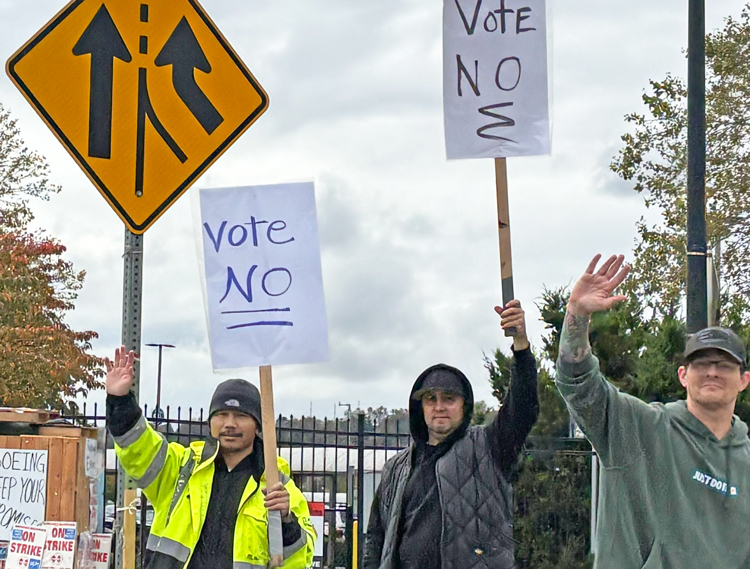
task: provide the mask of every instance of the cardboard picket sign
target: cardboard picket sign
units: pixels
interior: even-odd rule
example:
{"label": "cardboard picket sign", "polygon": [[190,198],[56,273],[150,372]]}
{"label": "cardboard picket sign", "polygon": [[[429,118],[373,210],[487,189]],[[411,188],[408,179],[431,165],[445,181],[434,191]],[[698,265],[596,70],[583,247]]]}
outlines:
{"label": "cardboard picket sign", "polygon": [[0,542],[0,569],[5,569],[5,565],[8,553],[9,541],[4,540]]}
{"label": "cardboard picket sign", "polygon": [[44,553],[42,558],[41,569],[73,569],[75,562],[75,552],[77,537],[77,526],[76,522],[45,522],[42,526],[46,531],[46,536]]}
{"label": "cardboard picket sign", "polygon": [[468,0],[444,0],[443,21],[443,91],[446,151],[448,159],[475,158],[491,158],[548,154],[550,150],[550,134],[547,69],[546,12],[545,0],[527,0],[523,2]]}
{"label": "cardboard picket sign", "polygon": [[203,281],[208,318],[213,370],[222,370],[283,364],[320,362],[328,359],[327,329],[317,229],[314,188],[312,182],[263,186],[200,190],[201,236],[204,271]]}
{"label": "cardboard picket sign", "polygon": [[[443,0],[443,94],[446,154],[448,159],[477,158],[495,158],[495,171],[503,306],[514,298],[512,269],[506,157],[548,154],[551,146],[550,133],[547,61],[547,29],[545,0],[526,0],[519,2],[500,0]],[[515,336],[516,330],[511,328],[505,330],[505,336]]]}
{"label": "cardboard picket sign", "polygon": [[6,561],[6,569],[41,569],[41,563],[45,545],[46,535],[46,530],[41,527],[37,527],[17,525],[11,529],[11,537],[8,549],[8,555]]}
{"label": "cardboard picket sign", "polygon": [[91,556],[93,569],[109,569],[109,559],[111,551],[112,534],[92,534],[93,542],[93,547],[91,552]]}
{"label": "cardboard picket sign", "polygon": [[[200,190],[201,233],[204,294],[206,303],[213,370],[259,367],[266,483],[270,487],[279,482],[271,365],[320,362],[328,359],[327,327],[318,241],[314,188],[312,182],[277,185]],[[284,562],[280,511],[268,511],[269,567],[280,567]]]}
{"label": "cardboard picket sign", "polygon": [[0,448],[0,540],[10,540],[12,524],[17,524],[27,526],[33,526],[41,524],[45,518],[48,450],[20,449],[10,449]]}

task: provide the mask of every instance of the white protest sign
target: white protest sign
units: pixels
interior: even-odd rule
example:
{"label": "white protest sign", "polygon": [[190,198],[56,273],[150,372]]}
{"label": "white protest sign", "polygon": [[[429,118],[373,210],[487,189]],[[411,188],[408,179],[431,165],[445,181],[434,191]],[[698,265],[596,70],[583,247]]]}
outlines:
{"label": "white protest sign", "polygon": [[8,550],[8,556],[6,562],[6,569],[40,569],[41,565],[41,561],[44,549],[46,534],[45,529],[39,527],[21,526],[13,526],[11,533],[11,538]]}
{"label": "white protest sign", "polygon": [[112,534],[93,534],[93,548],[91,553],[93,564],[93,569],[108,569],[109,565],[109,558],[111,550],[111,546]]}
{"label": "white protest sign", "polygon": [[73,569],[75,558],[75,547],[77,535],[76,522],[46,522],[42,525],[46,530],[46,536],[44,553],[42,561],[41,569]]}
{"label": "white protest sign", "polygon": [[11,527],[15,524],[30,526],[39,525],[44,521],[46,508],[47,450],[13,449],[6,449],[0,448],[0,540],[9,540]]}
{"label": "white protest sign", "polygon": [[201,226],[211,353],[213,370],[323,361],[328,359],[327,329],[317,229],[314,187],[312,183],[290,184],[200,190]]}
{"label": "white protest sign", "polygon": [[550,136],[548,96],[545,0],[444,0],[443,24],[444,114],[447,159],[474,158],[490,158],[546,154],[550,152]]}

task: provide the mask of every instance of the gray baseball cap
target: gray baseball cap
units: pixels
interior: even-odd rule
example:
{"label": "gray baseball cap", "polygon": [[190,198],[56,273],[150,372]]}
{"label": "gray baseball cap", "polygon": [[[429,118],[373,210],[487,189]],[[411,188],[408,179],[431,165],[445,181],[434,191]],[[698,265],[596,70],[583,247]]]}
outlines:
{"label": "gray baseball cap", "polygon": [[727,353],[735,359],[740,365],[745,366],[747,358],[745,346],[741,339],[731,329],[719,327],[709,327],[687,337],[684,357],[689,360],[692,355],[701,350],[710,349],[715,349],[723,351]]}
{"label": "gray baseball cap", "polygon": [[421,388],[413,393],[411,398],[415,400],[420,400],[428,393],[435,391],[441,391],[454,393],[463,397],[466,397],[463,383],[460,377],[446,366],[435,366],[436,368],[429,371],[422,382]]}

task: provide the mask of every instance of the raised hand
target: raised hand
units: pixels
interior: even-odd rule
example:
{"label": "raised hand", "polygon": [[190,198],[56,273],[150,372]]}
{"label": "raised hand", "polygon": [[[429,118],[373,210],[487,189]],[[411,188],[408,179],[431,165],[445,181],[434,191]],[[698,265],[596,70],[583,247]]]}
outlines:
{"label": "raised hand", "polygon": [[513,348],[517,351],[528,348],[529,344],[526,332],[525,323],[525,314],[522,308],[519,300],[515,299],[508,302],[505,307],[495,306],[495,311],[501,316],[501,326],[503,330],[510,328],[515,328],[515,333],[513,341]]}
{"label": "raised hand", "polygon": [[130,390],[134,377],[134,373],[133,366],[135,358],[135,354],[132,350],[126,353],[125,345],[115,350],[114,362],[105,357],[105,363],[107,371],[106,382],[106,389],[108,394],[116,396],[120,396],[127,395]]}
{"label": "raised hand", "polygon": [[623,282],[630,270],[630,266],[623,264],[624,256],[610,256],[595,273],[596,267],[602,255],[597,254],[592,260],[586,270],[573,287],[568,304],[568,313],[575,316],[588,316],[596,312],[608,310],[615,304],[627,299],[625,295],[613,295],[613,291]]}

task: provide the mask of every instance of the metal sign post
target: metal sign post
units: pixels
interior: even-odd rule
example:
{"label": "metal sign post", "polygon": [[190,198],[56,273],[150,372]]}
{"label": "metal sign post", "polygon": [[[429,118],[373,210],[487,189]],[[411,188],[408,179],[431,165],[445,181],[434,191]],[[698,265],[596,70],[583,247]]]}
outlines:
{"label": "metal sign post", "polygon": [[[127,350],[133,350],[136,354],[140,354],[141,338],[142,289],[143,248],[143,235],[135,234],[125,227],[124,250],[123,302],[122,325],[122,343]],[[135,565],[135,511],[127,509],[136,498],[136,488],[134,482],[125,473],[118,463],[117,484],[116,550],[115,565],[116,569],[133,569]],[[134,380],[131,390],[138,401],[139,392],[140,364],[137,358],[134,363]]]}

